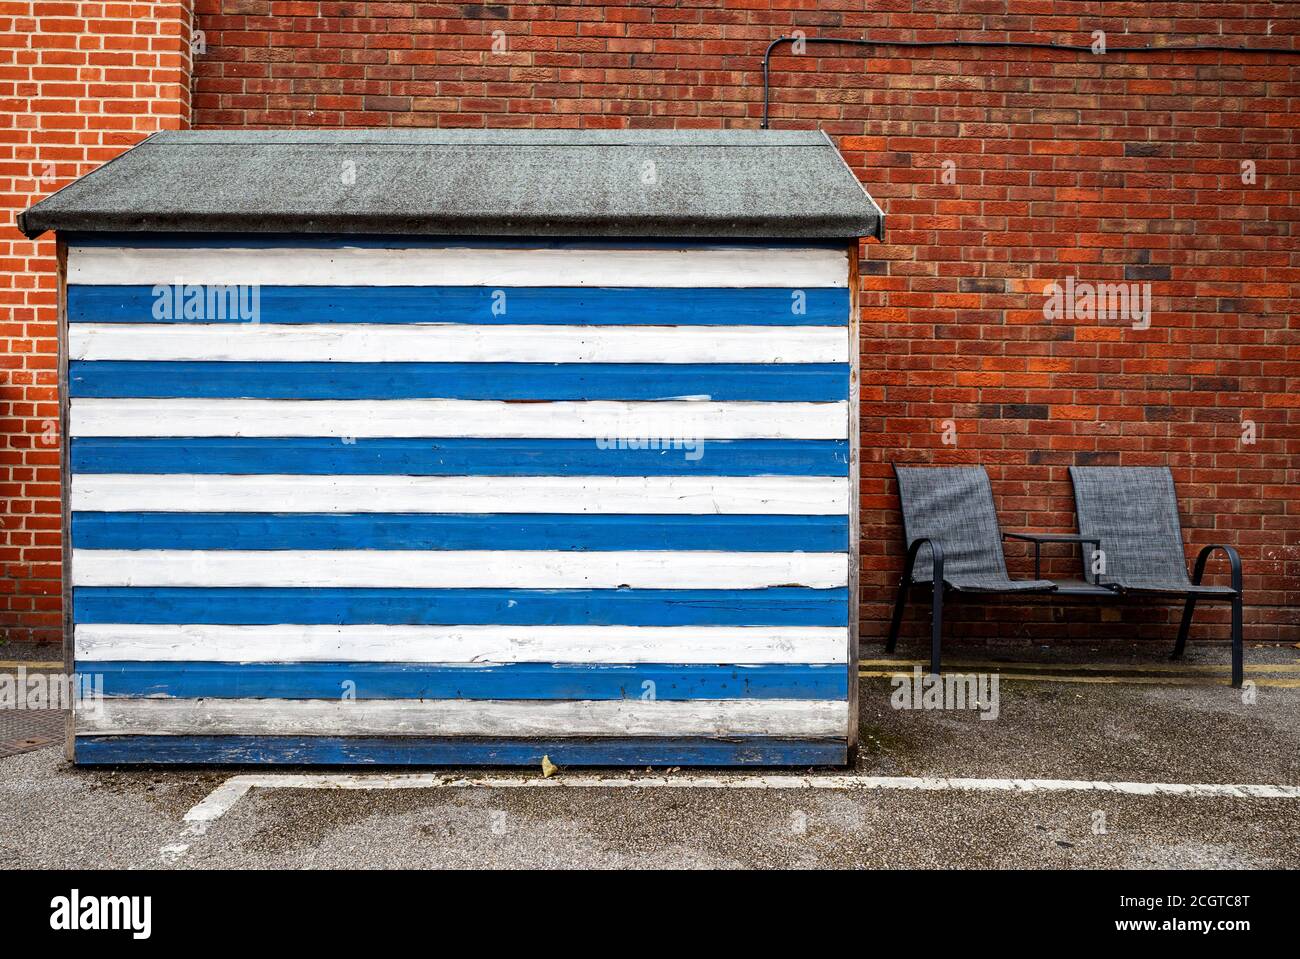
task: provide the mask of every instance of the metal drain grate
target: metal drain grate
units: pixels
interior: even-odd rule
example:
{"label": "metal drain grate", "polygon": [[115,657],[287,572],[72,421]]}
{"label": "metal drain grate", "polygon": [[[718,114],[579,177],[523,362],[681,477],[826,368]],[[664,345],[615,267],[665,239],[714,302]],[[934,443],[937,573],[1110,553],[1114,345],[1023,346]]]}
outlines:
{"label": "metal drain grate", "polygon": [[0,757],[14,755],[52,746],[61,742],[64,734],[65,712],[58,710],[0,710]]}

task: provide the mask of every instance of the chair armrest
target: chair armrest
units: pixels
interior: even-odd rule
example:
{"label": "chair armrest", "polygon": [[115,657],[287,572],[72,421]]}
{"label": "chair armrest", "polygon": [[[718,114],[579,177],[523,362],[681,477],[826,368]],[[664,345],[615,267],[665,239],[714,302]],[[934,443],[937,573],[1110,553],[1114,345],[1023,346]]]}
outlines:
{"label": "chair armrest", "polygon": [[1242,591],[1242,567],[1240,557],[1234,547],[1226,544],[1211,544],[1201,549],[1195,564],[1192,581],[1196,585],[1200,585],[1208,558],[1216,550],[1223,550],[1229,560],[1232,588],[1239,595]]}
{"label": "chair armrest", "polygon": [[[1012,539],[1030,542],[1034,544],[1034,579],[1041,579],[1041,548],[1043,544],[1058,543],[1078,543],[1082,551],[1083,544],[1090,543],[1095,545],[1099,551],[1101,547],[1101,541],[1100,537],[1079,534],[1057,533],[1020,533],[1003,531],[1003,539]],[[1099,574],[1094,574],[1094,585],[1100,585],[1100,579]],[[1085,583],[1087,578],[1087,564],[1085,560],[1084,565],[1084,577]]]}
{"label": "chair armrest", "polygon": [[915,562],[921,546],[927,545],[931,546],[933,567],[932,582],[942,585],[943,581],[944,553],[940,543],[928,537],[922,537],[910,542],[904,569],[904,581],[910,584],[914,582],[913,573]]}
{"label": "chair armrest", "polygon": [[1101,538],[1093,536],[1085,536],[1081,534],[1049,533],[1021,533],[1004,531],[1002,535],[1006,538],[1038,543],[1053,543],[1057,542],[1076,543],[1092,543],[1099,544]]}

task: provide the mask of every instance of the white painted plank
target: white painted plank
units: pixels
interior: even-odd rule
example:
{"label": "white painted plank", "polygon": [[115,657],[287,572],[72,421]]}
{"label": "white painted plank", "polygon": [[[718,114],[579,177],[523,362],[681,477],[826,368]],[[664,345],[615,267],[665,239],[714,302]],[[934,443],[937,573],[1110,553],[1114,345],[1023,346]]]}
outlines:
{"label": "white painted plank", "polygon": [[80,623],[75,626],[75,653],[78,660],[178,662],[375,662],[484,663],[581,663],[783,664],[790,663],[833,664],[846,663],[846,627],[732,627],[542,626],[279,625],[200,625]]}
{"label": "white painted plank", "polygon": [[371,247],[222,249],[138,248],[74,245],[69,249],[67,282],[91,284],[207,284],[407,286],[411,285],[613,287],[846,287],[848,270],[845,250],[747,247],[616,249],[498,249],[470,248],[396,249]]}
{"label": "white painted plank", "polygon": [[608,326],[404,324],[182,324],[74,323],[69,326],[69,355],[72,360],[331,362],[741,363],[848,363],[849,343],[845,327],[709,326]]}
{"label": "white painted plank", "polygon": [[846,736],[848,702],[820,700],[704,700],[676,701],[612,700],[608,701],[400,700],[296,700],[214,699],[190,700],[142,699],[108,699],[84,705],[77,713],[78,734],[199,735],[327,735],[506,736],[516,738],[551,736],[707,736],[752,735],[803,737]]}
{"label": "white painted plank", "polygon": [[662,401],[658,402],[590,401],[531,403],[466,400],[265,400],[243,399],[132,399],[80,398],[70,403],[70,431],[73,436],[419,437],[592,438],[746,439],[751,438],[806,439],[845,439],[848,420],[847,403]]}
{"label": "white painted plank", "polygon": [[584,476],[540,477],[335,475],[75,474],[71,481],[71,509],[81,511],[255,512],[426,513],[570,513],[840,515],[847,510],[848,480],[842,477],[792,476],[758,477],[669,476],[661,477]]}
{"label": "white painted plank", "polygon": [[73,550],[72,581],[75,586],[118,587],[265,587],[607,589],[756,589],[790,585],[814,588],[835,588],[847,585],[847,553],[739,553],[696,551],[625,551],[591,552],[527,550],[434,551],[430,550]]}

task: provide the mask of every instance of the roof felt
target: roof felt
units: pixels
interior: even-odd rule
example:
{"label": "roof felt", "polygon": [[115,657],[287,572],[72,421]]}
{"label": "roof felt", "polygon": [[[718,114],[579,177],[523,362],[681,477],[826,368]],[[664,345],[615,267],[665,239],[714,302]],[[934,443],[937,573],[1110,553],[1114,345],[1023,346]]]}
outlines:
{"label": "roof felt", "polygon": [[48,231],[325,233],[508,236],[679,237],[829,239],[883,234],[883,213],[858,182],[826,135],[816,131],[485,131],[403,130],[265,131],[163,131],[19,214],[18,228],[30,238]]}

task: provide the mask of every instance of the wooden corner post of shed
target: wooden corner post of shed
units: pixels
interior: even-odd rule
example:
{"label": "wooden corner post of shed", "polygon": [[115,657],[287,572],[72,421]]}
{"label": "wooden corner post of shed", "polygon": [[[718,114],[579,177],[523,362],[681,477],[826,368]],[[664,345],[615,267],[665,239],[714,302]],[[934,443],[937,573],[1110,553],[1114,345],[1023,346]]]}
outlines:
{"label": "wooden corner post of shed", "polygon": [[[57,393],[59,408],[57,441],[59,445],[60,485],[61,601],[62,609],[61,632],[64,675],[75,679],[73,596],[70,572],[72,552],[70,493],[69,393],[67,334],[67,243],[61,235],[56,240],[57,304]],[[71,708],[66,711],[64,753],[68,761],[75,760],[76,708]]]}
{"label": "wooden corner post of shed", "polygon": [[848,246],[848,288],[849,292],[848,347],[849,352],[848,433],[849,450],[848,489],[848,604],[847,696],[848,700],[848,758],[850,762],[855,758],[859,740],[859,705],[860,579],[860,532],[861,522],[860,489],[861,342],[860,335],[860,241],[855,236]]}

